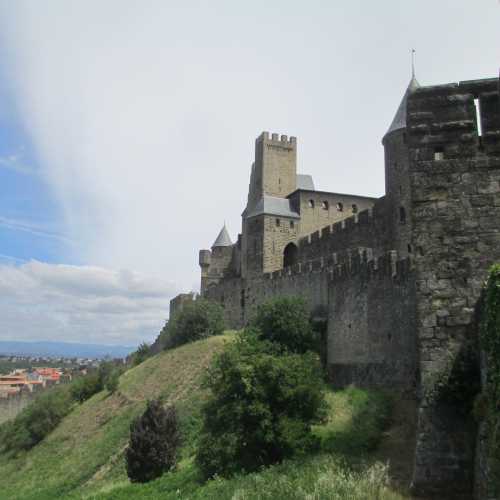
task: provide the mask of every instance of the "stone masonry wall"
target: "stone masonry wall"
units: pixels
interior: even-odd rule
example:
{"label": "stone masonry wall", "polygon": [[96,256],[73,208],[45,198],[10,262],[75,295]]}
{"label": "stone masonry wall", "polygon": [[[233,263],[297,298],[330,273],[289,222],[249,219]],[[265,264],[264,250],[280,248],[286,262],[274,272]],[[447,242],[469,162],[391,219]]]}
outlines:
{"label": "stone masonry wall", "polygon": [[335,386],[340,387],[353,383],[366,387],[372,386],[396,388],[406,392],[413,398],[416,381],[415,368],[415,299],[414,280],[409,259],[398,261],[396,251],[374,260],[372,249],[355,249],[348,252],[343,252],[271,273],[264,274],[259,278],[244,281],[237,279],[227,280],[216,286],[210,287],[207,297],[224,305],[226,323],[232,327],[241,328],[251,319],[257,306],[277,296],[301,296],[306,300],[312,313],[326,314],[328,318],[328,348],[327,361],[330,377]]}
{"label": "stone masonry wall", "polygon": [[271,272],[283,268],[283,261],[284,249],[288,243],[296,241],[298,232],[298,221],[291,218],[264,215],[263,254],[263,266],[264,272]]}
{"label": "stone masonry wall", "polygon": [[296,212],[300,214],[300,219],[299,224],[301,236],[310,234],[332,224],[340,221],[364,210],[371,209],[376,201],[375,198],[317,191],[311,191],[299,190],[289,196],[291,205]]}
{"label": "stone masonry wall", "polygon": [[11,395],[5,397],[0,397],[0,424],[15,417],[19,413],[35,398],[35,394],[30,392],[25,392],[17,394]]}
{"label": "stone masonry wall", "polygon": [[[500,115],[497,79],[420,88],[410,98],[408,104],[408,132],[412,197],[413,245],[415,249],[415,261],[420,383],[416,454],[413,481],[414,492],[453,498],[472,498],[475,427],[471,419],[443,403],[436,403],[430,396],[436,377],[450,369],[460,352],[476,346],[477,335],[473,315],[489,267],[500,260]],[[474,98],[479,98],[484,136],[478,137]]]}
{"label": "stone masonry wall", "polygon": [[360,258],[359,254],[348,263],[335,267],[330,280],[328,316],[328,370],[330,379],[335,387],[343,387],[352,383],[363,387],[376,386],[404,390],[410,398],[414,398],[416,383],[415,294],[414,278],[410,259],[398,261],[396,252],[392,252],[378,259],[368,260],[365,252]]}

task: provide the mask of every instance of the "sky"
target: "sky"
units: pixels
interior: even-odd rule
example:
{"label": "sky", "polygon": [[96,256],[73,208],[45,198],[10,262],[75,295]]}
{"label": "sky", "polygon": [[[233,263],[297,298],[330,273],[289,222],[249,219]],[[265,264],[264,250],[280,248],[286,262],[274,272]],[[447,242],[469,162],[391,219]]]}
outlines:
{"label": "sky", "polygon": [[497,76],[500,62],[500,4],[498,0],[342,0],[276,1],[64,0],[0,0],[0,340],[56,340],[132,345],[155,338],[168,316],[168,301],[178,293],[199,289],[198,249],[210,247],[225,220],[233,241],[241,229],[241,214],[246,199],[255,138],[264,130],[298,137],[298,171],[313,175],[317,189],[374,196],[384,195],[382,138],[396,111],[411,76],[410,49],[415,48],[417,80],[426,85]]}

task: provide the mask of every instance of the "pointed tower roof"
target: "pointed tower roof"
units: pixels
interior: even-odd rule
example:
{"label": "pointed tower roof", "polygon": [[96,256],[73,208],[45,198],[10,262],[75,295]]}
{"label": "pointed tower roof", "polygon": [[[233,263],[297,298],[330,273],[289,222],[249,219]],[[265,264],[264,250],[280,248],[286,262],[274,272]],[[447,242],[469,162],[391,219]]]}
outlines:
{"label": "pointed tower roof", "polygon": [[394,118],[389,129],[386,134],[387,135],[392,132],[401,129],[406,128],[407,122],[407,104],[408,98],[414,91],[420,87],[420,85],[413,74],[412,77],[405,93]]}
{"label": "pointed tower roof", "polygon": [[232,242],[227,230],[225,223],[224,225],[214,243],[213,242],[212,248],[217,247],[223,247],[232,246]]}

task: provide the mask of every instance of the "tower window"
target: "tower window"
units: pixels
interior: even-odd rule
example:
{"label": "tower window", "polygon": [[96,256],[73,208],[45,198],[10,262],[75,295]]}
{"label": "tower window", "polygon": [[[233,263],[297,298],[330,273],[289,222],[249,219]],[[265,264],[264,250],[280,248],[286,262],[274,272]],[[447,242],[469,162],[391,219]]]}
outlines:
{"label": "tower window", "polygon": [[314,208],[315,206],[314,199],[313,201],[312,199],[308,201],[308,204],[309,208]]}
{"label": "tower window", "polygon": [[324,200],[321,205],[322,207],[322,209],[327,210],[329,209],[329,205],[328,201]]}
{"label": "tower window", "polygon": [[356,214],[358,212],[358,208],[356,204],[352,204],[352,213]]}
{"label": "tower window", "polygon": [[293,229],[294,227],[294,221],[290,221],[290,228]]}
{"label": "tower window", "polygon": [[276,218],[275,221],[277,227],[281,226],[280,225],[280,219],[278,218]]}
{"label": "tower window", "polygon": [[444,160],[445,158],[444,152],[444,148],[442,147],[436,147],[434,151],[434,160],[437,161]]}
{"label": "tower window", "polygon": [[337,211],[339,212],[343,212],[344,206],[343,208],[343,204],[342,202],[338,202],[336,206]]}
{"label": "tower window", "polygon": [[401,225],[406,223],[406,213],[405,208],[401,206],[399,210],[399,215]]}

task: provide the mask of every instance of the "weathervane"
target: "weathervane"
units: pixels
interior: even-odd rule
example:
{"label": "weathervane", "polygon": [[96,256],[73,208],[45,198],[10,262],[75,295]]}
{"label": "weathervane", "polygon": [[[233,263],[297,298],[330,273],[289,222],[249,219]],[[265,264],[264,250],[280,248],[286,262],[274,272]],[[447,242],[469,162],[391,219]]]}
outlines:
{"label": "weathervane", "polygon": [[415,56],[416,50],[412,48],[411,50],[411,54],[412,70],[412,77],[414,80],[415,76]]}

